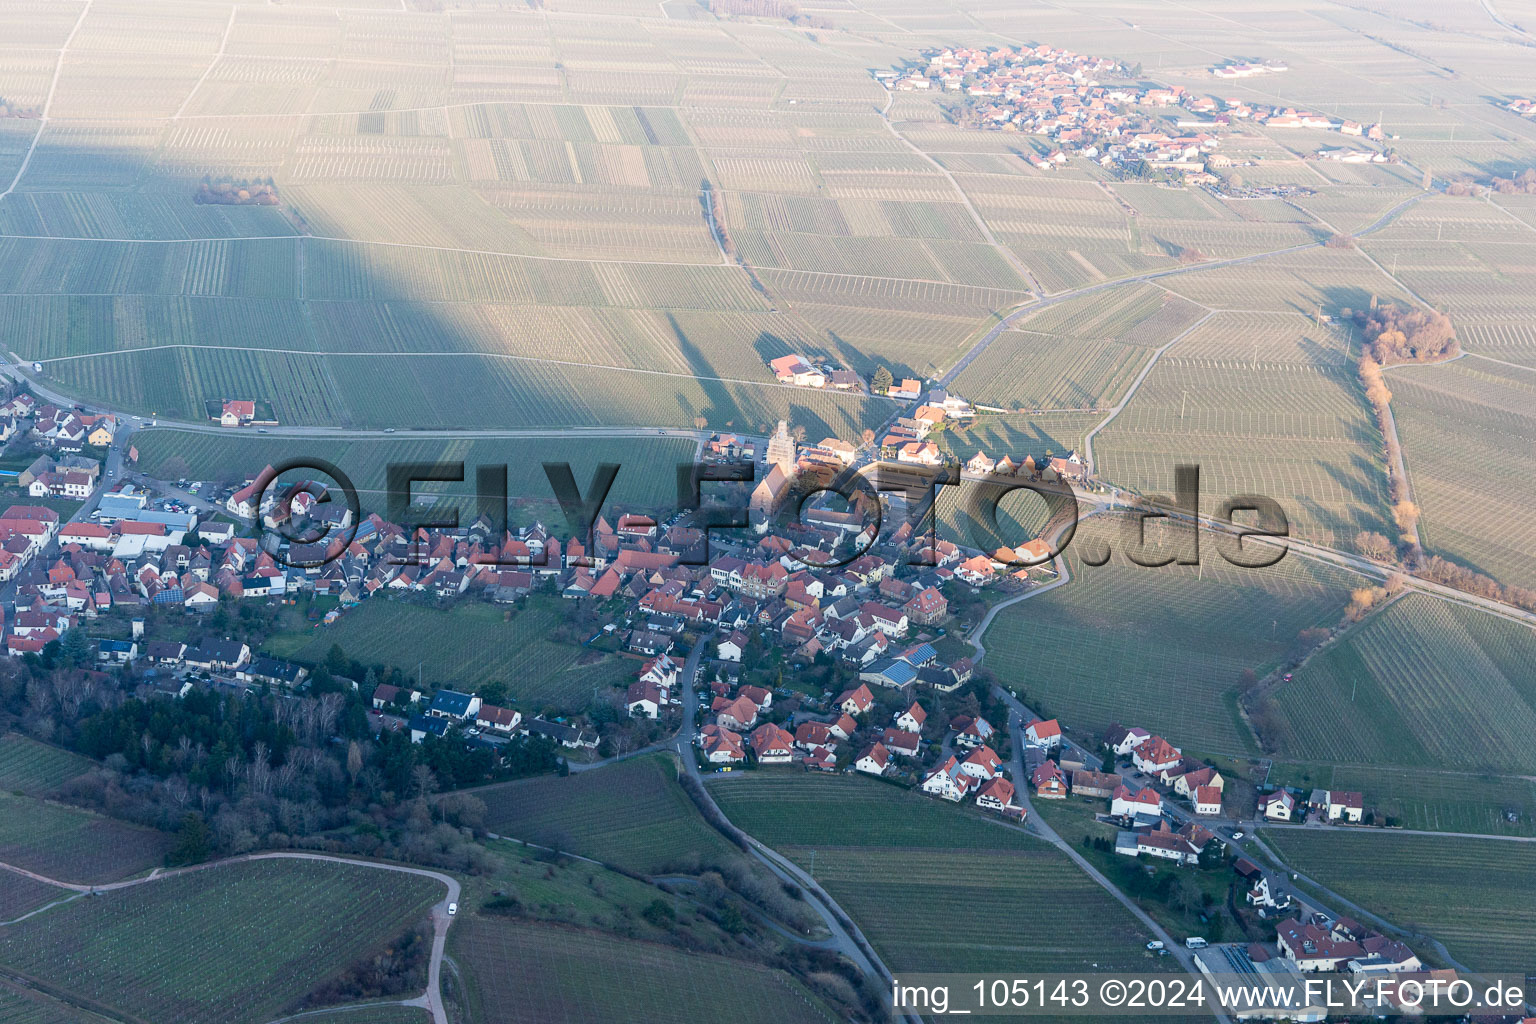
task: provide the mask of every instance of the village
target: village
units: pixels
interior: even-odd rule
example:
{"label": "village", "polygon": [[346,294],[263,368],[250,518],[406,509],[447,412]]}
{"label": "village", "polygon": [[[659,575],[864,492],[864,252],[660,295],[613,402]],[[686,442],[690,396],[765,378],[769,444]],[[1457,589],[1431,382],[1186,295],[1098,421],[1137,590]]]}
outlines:
{"label": "village", "polygon": [[[978,127],[1026,133],[1048,139],[1054,148],[1028,156],[1032,165],[1045,172],[1061,166],[1074,156],[1138,175],[1144,170],[1183,173],[1187,182],[1210,183],[1212,170],[1233,166],[1231,160],[1219,154],[1222,134],[1243,122],[1274,129],[1309,129],[1330,131],[1380,142],[1389,138],[1382,125],[1335,119],[1314,111],[1253,103],[1237,97],[1198,96],[1181,86],[1143,85],[1140,66],[1129,68],[1114,60],[1041,45],[1033,47],[957,48],[927,52],[925,63],[904,72],[877,70],[874,75],[887,89],[899,91],[925,90],[960,94]],[[1226,82],[1285,71],[1283,62],[1231,62],[1208,69],[1212,77]],[[1389,159],[1373,150],[1348,162]]]}

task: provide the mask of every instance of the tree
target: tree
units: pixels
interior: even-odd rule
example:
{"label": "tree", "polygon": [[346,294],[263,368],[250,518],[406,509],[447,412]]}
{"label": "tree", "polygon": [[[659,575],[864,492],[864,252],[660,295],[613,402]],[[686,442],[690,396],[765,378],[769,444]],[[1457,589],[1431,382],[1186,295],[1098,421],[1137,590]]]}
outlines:
{"label": "tree", "polygon": [[177,843],[166,859],[170,866],[196,864],[206,860],[211,850],[211,837],[208,827],[199,814],[189,811],[183,816]]}
{"label": "tree", "polygon": [[59,658],[71,665],[85,666],[95,661],[95,646],[91,638],[85,634],[83,629],[75,628],[65,632],[59,641]]}
{"label": "tree", "polygon": [[1385,536],[1378,532],[1372,531],[1360,531],[1355,540],[1355,546],[1365,557],[1380,561],[1386,561],[1391,559],[1393,552],[1392,542]]}
{"label": "tree", "polygon": [[872,381],[872,390],[882,394],[886,392],[892,387],[894,380],[892,372],[886,367],[882,365],[874,373]]}
{"label": "tree", "polygon": [[1186,875],[1181,875],[1173,884],[1169,894],[1170,901],[1173,906],[1187,913],[1192,913],[1198,911],[1202,905],[1202,890]]}

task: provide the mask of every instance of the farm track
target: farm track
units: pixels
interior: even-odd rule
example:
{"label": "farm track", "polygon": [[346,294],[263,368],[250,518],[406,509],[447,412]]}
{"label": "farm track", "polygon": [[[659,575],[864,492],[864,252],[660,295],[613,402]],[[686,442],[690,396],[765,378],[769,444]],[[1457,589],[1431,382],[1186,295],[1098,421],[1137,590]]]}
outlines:
{"label": "farm track", "polygon": [[[294,852],[271,852],[244,855],[167,871],[156,869],[144,877],[96,885],[58,880],[10,864],[0,863],[0,868],[36,881],[80,894],[96,894],[139,886],[166,879],[249,861],[280,859],[320,861],[421,876],[443,883],[448,890],[444,900],[433,906],[430,912],[434,933],[427,990],[423,995],[411,1000],[400,1000],[396,1004],[425,1008],[432,1014],[435,1024],[450,1024],[441,998],[440,979],[447,933],[452,920],[446,911],[449,904],[459,902],[461,884],[449,875],[425,869],[321,854]],[[54,901],[34,913],[38,913],[71,900]],[[292,1020],[309,1014],[300,1014],[280,1020]]]}
{"label": "farm track", "polygon": [[50,121],[50,112],[69,46],[84,23],[92,5],[92,0],[87,0],[73,27],[59,49],[46,98],[38,120],[37,129],[10,185],[0,195],[0,202],[14,192],[22,179],[31,162],[37,147]]}

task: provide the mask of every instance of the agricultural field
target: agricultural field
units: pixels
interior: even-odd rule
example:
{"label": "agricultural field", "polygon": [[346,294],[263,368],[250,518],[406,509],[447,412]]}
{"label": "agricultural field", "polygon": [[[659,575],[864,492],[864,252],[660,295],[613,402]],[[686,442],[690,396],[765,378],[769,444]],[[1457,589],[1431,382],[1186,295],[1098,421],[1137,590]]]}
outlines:
{"label": "agricultural field", "polygon": [[1113,721],[1138,725],[1162,733],[1175,744],[1229,753],[1251,750],[1254,738],[1237,713],[1236,699],[1241,673],[1249,668],[1261,676],[1291,648],[1302,630],[1336,623],[1358,578],[1344,571],[1290,555],[1269,569],[1246,569],[1228,565],[1213,548],[1211,537],[1202,537],[1201,565],[1149,568],[1131,564],[1120,550],[1102,567],[1083,565],[1078,554],[1100,543],[1123,547],[1123,536],[1091,519],[1068,550],[1072,582],[1002,610],[986,634],[987,665],[1004,685],[1016,689],[1038,713],[1061,717],[1079,736],[1095,736]]}
{"label": "agricultural field", "polygon": [[1536,725],[1536,679],[1529,669],[1536,652],[1536,631],[1481,611],[1412,593],[1389,605],[1340,641],[1310,659],[1272,698],[1276,716],[1274,741],[1286,756],[1332,762],[1482,772],[1536,773],[1536,756],[1522,737]]}
{"label": "agricultural field", "polygon": [[[1536,499],[1536,458],[1531,441],[1536,435],[1536,370],[1519,370],[1467,355],[1447,365],[1395,367],[1386,377],[1393,394],[1392,408],[1416,500],[1423,514],[1418,528],[1425,548],[1511,586],[1536,587],[1536,525],[1525,512]],[[1497,486],[1490,487],[1483,467],[1498,466]]]}
{"label": "agricultural field", "polygon": [[339,1008],[335,1011],[307,1014],[302,1019],[305,1024],[430,1024],[432,1019],[429,1011],[422,1008],[396,1005],[380,1005],[356,1009]]}
{"label": "agricultural field", "polygon": [[615,763],[593,771],[499,784],[474,791],[487,806],[486,827],[491,832],[599,860],[645,874],[694,869],[715,859],[735,857],[736,849],[702,818],[676,780],[676,759],[671,754],[659,754]]}
{"label": "agricultural field", "polygon": [[527,504],[550,525],[565,523],[542,467],[542,462],[567,462],[584,492],[598,463],[615,462],[621,466],[604,508],[669,509],[676,502],[675,465],[693,463],[699,446],[692,439],[655,437],[583,438],[566,435],[535,438],[487,438],[368,440],[316,440],[154,429],[134,435],[141,471],[161,479],[193,479],[236,482],[254,477],[264,466],[296,458],[317,457],[331,462],[348,475],[357,488],[363,516],[373,512],[387,514],[387,467],[394,462],[464,462],[466,481],[462,484],[413,484],[413,495],[460,492],[466,496],[458,503],[462,522],[471,522],[478,514],[473,497],[476,466],[506,466],[508,501]]}
{"label": "agricultural field", "polygon": [[1536,933],[1536,845],[1512,842],[1395,834],[1375,831],[1365,833],[1264,829],[1263,838],[1295,869],[1406,930],[1424,932],[1443,942],[1452,955],[1475,971],[1528,971],[1531,934]]}
{"label": "agricultural field", "polygon": [[16,733],[8,733],[0,737],[0,790],[36,794],[53,790],[67,781],[91,770],[93,762],[79,755],[31,739]]}
{"label": "agricultural field", "polygon": [[160,865],[173,844],[173,836],[85,811],[10,793],[0,793],[0,861],[63,881],[78,883],[108,882],[133,876]]}
{"label": "agricultural field", "polygon": [[1120,413],[1094,440],[1095,467],[1105,479],[1143,493],[1171,492],[1175,463],[1199,465],[1203,501],[1211,512],[1229,496],[1258,493],[1278,500],[1296,535],[1328,543],[1348,542],[1361,530],[1389,532],[1387,482],[1382,441],[1352,372],[1345,364],[1349,336],[1296,315],[1239,313],[1212,317],[1162,356]]}
{"label": "agricultural field", "polygon": [[4,1024],[109,1024],[111,1019],[65,1003],[40,992],[7,982],[0,984],[0,1021]]}
{"label": "agricultural field", "polygon": [[640,664],[639,660],[593,651],[549,638],[563,620],[555,598],[536,598],[520,611],[486,603],[462,603],[447,610],[377,597],[349,610],[330,626],[306,625],[295,631],[274,635],[262,646],[273,655],[312,664],[324,659],[333,644],[366,663],[390,666],[414,676],[419,667],[423,682],[470,690],[496,680],[507,684],[520,709],[528,715],[546,708],[582,709],[591,701],[594,689],[630,683]]}
{"label": "agricultural field", "polygon": [[76,894],[71,891],[49,885],[10,871],[0,870],[0,922],[12,921],[57,900],[73,898]]}
{"label": "agricultural field", "polygon": [[278,1016],[316,985],[414,925],[443,893],[443,885],[428,878],[359,866],[304,860],[275,859],[216,866],[217,879],[198,871],[77,900],[0,932],[0,962],[10,973],[113,1011],[168,1024],[198,1024],[215,1018],[237,1024],[258,1024]]}
{"label": "agricultural field", "polygon": [[[760,772],[710,781],[711,793],[736,824],[814,873],[816,879],[855,920],[892,971],[982,972],[1015,969],[1066,971],[1088,969],[1091,960],[1102,968],[1157,970],[1156,962],[1140,948],[1147,938],[1137,921],[1057,850],[1015,828],[876,781],[850,776],[818,777]],[[1019,923],[1033,906],[1072,906],[1073,914],[1057,919],[1047,932],[1020,930]]]}
{"label": "agricultural field", "polygon": [[788,975],[754,964],[560,926],[472,915],[460,921],[454,929],[455,958],[465,971],[471,1006],[484,1024],[681,1024],[720,1015],[745,1024],[831,1024],[837,1017]]}

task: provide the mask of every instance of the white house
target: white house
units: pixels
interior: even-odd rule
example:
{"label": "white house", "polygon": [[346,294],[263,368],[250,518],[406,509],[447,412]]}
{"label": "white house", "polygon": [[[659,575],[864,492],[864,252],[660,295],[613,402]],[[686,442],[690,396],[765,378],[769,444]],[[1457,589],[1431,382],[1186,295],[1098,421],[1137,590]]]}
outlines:
{"label": "white house", "polygon": [[1348,822],[1357,823],[1361,821],[1363,816],[1363,796],[1360,792],[1340,791],[1328,791],[1327,813],[1330,821],[1342,820]]}
{"label": "white house", "polygon": [[926,712],[919,703],[915,702],[909,708],[896,715],[893,721],[895,726],[903,731],[916,734],[920,734],[926,718]]}
{"label": "white house", "polygon": [[1138,813],[1157,815],[1161,813],[1161,797],[1153,788],[1147,787],[1134,792],[1124,785],[1117,787],[1112,797],[1110,814],[1117,817],[1134,818]]}
{"label": "white house", "polygon": [[1029,745],[1048,750],[1060,747],[1062,740],[1062,733],[1057,719],[1041,721],[1038,720],[1029,724],[1025,731]]}
{"label": "white house", "polygon": [[947,761],[925,778],[919,788],[924,792],[954,802],[961,801],[980,780],[962,771],[955,756],[950,756]]}
{"label": "white house", "polygon": [[967,775],[982,781],[987,781],[997,776],[1002,768],[1000,759],[990,746],[983,745],[972,750],[960,765],[960,771]]}
{"label": "white house", "polygon": [[890,756],[888,751],[882,743],[876,742],[861,754],[855,762],[854,766],[857,771],[875,775],[882,775],[889,763]]}
{"label": "white house", "polygon": [[1295,798],[1286,790],[1282,789],[1263,798],[1260,804],[1260,810],[1265,818],[1276,821],[1290,821],[1295,807]]}

